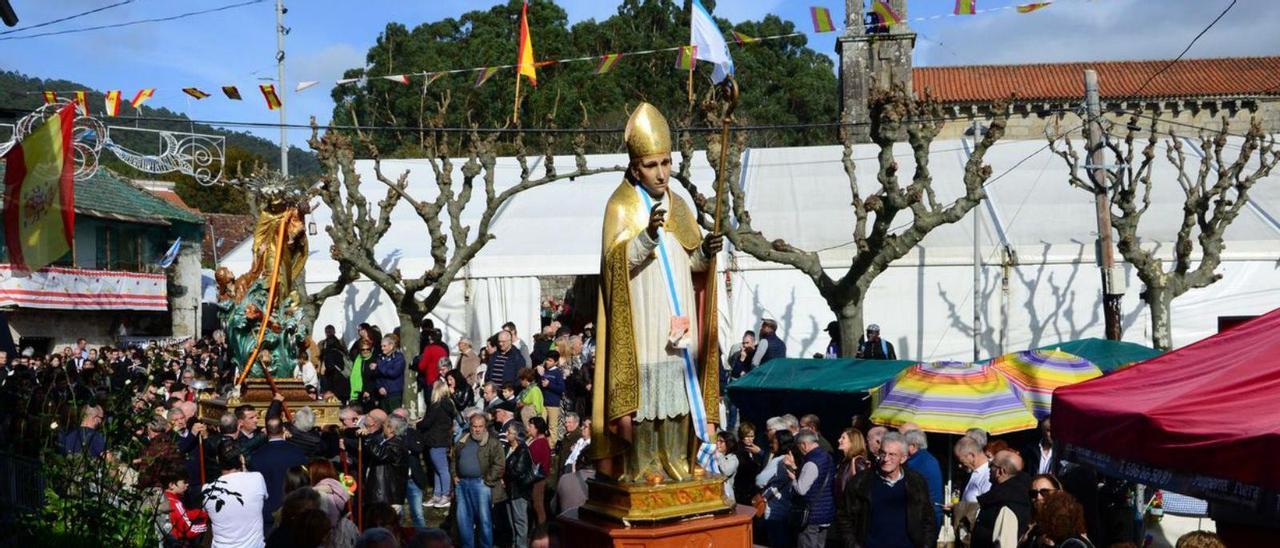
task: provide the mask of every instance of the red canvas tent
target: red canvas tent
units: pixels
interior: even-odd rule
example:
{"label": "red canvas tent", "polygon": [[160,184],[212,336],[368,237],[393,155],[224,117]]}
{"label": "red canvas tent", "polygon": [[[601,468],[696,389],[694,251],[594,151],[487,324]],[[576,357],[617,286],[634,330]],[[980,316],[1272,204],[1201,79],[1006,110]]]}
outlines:
{"label": "red canvas tent", "polygon": [[1245,324],[1107,376],[1056,390],[1052,414],[1054,437],[1068,445],[1073,458],[1130,479],[1180,492],[1256,507],[1273,506],[1280,487],[1280,401],[1280,308]]}

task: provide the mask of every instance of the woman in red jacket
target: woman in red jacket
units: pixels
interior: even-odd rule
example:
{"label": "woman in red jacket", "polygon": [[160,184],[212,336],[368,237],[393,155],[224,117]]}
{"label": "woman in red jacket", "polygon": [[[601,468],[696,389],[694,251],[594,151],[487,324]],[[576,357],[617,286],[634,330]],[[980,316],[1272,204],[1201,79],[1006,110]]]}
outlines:
{"label": "woman in red jacket", "polygon": [[546,478],[549,474],[551,469],[551,452],[550,445],[547,435],[549,429],[547,421],[541,417],[536,416],[529,419],[527,426],[530,438],[528,447],[533,463],[540,471],[536,476],[540,478],[534,483],[532,491],[532,501],[536,521],[535,525],[540,525],[546,522]]}

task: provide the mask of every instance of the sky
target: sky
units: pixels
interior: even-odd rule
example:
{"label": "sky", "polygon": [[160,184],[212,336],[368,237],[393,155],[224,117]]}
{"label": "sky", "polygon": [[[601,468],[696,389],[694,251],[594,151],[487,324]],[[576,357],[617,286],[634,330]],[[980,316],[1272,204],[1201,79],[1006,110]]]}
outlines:
{"label": "sky", "polygon": [[[201,120],[276,122],[279,114],[268,111],[256,85],[276,77],[274,0],[268,0],[224,11],[165,22],[56,36],[5,40],[25,33],[0,34],[0,68],[43,78],[65,78],[102,90],[120,89],[128,99],[141,87],[157,88],[150,106],[163,106]],[[1174,58],[1231,0],[1059,0],[1047,8],[1023,16],[1008,8],[1026,0],[977,0],[979,10],[995,10],[974,16],[952,17],[952,0],[915,0],[909,3],[908,24],[919,34],[914,63],[919,66]],[[327,122],[333,106],[328,90],[345,69],[364,66],[364,54],[388,22],[399,22],[409,27],[496,5],[496,0],[293,0],[286,2],[286,84],[282,95],[289,123],[305,124],[313,114],[321,123]],[[1280,10],[1267,0],[1242,0],[1187,53],[1189,58],[1280,54]],[[796,23],[799,29],[812,32],[808,6],[828,7],[837,26],[843,23],[845,7],[841,0],[719,0],[713,15],[733,21],[757,20],[770,13]],[[239,3],[247,0],[135,0],[120,6],[31,32],[59,30],[167,16]],[[10,0],[21,21],[18,28],[113,4],[122,0]],[[617,0],[560,0],[571,22],[607,18],[616,12]],[[809,35],[809,46],[834,58],[836,32]],[[245,102],[228,101],[217,92],[221,85],[239,85]],[[180,89],[195,86],[215,95],[198,102],[187,97]],[[295,83],[315,79],[322,84],[294,93]],[[300,144],[307,132],[290,131],[291,144]],[[259,129],[252,132],[275,140],[278,131]],[[471,67],[417,67],[421,71]]]}

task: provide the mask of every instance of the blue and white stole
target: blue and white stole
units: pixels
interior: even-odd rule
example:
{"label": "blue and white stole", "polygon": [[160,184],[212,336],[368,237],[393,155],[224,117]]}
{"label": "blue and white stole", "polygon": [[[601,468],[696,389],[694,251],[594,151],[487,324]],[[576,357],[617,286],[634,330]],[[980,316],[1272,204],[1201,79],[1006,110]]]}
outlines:
{"label": "blue and white stole", "polygon": [[[708,431],[706,413],[698,379],[695,362],[687,347],[680,350],[684,365],[683,372],[685,380],[686,393],[695,434],[700,442],[696,460],[706,470],[713,473],[719,473],[715,457],[714,433]],[[684,316],[684,309],[681,303],[665,241],[663,228],[658,228],[657,253],[666,284],[669,303],[674,316]],[[652,210],[654,204],[651,196],[643,188],[641,184],[633,186],[641,197],[647,210]],[[696,325],[697,319],[690,317],[690,330]]]}

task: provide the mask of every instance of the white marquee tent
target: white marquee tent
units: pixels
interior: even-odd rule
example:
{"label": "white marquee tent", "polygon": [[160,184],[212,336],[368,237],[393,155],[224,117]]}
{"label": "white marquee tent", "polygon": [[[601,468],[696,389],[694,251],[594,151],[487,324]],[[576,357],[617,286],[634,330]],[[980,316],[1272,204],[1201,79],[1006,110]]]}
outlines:
{"label": "white marquee tent", "polygon": [[[1004,141],[986,155],[994,174],[987,186],[989,198],[976,211],[979,223],[981,350],[986,356],[1104,333],[1100,311],[1100,276],[1094,262],[1095,219],[1092,195],[1067,185],[1064,164],[1041,141]],[[515,196],[497,216],[491,241],[433,314],[451,342],[462,336],[482,339],[510,319],[526,334],[538,324],[539,276],[592,275],[598,273],[601,210],[622,175],[610,173],[550,184]],[[867,322],[878,323],[903,359],[969,359],[972,349],[974,212],[961,222],[934,230],[915,251],[892,265],[873,285],[864,312]],[[837,278],[852,252],[850,191],[838,146],[747,150],[739,185],[744,189],[755,229],[804,249],[819,250],[824,265]],[[1256,185],[1249,204],[1229,230],[1219,283],[1174,300],[1174,343],[1180,346],[1216,332],[1218,317],[1260,314],[1280,304],[1280,173]],[[792,358],[823,351],[828,338],[822,330],[834,317],[809,280],[797,271],[731,251],[720,267],[729,269],[729,288],[722,288],[722,339],[727,345],[765,316],[777,319]],[[355,324],[365,320],[389,330],[398,324],[392,303],[370,282],[361,280],[324,305],[317,327],[332,323],[350,339]],[[431,265],[424,224],[403,201],[392,213],[393,226],[374,251],[377,258],[411,276]],[[1166,251],[1180,221],[1182,192],[1160,150],[1153,203],[1144,220],[1144,242]],[[969,141],[935,141],[929,161],[939,199],[946,203],[960,194]],[[329,212],[321,205],[312,216],[321,233],[311,237],[307,282],[312,291],[336,277],[336,265],[329,257]],[[1138,296],[1142,286],[1128,266],[1123,309],[1126,340],[1150,344],[1149,320]],[[429,199],[437,191],[430,166],[423,160],[384,160],[382,172],[392,177],[409,170],[409,194]],[[876,146],[858,145],[854,152],[861,189],[875,188]],[[386,191],[373,176],[372,161],[357,164],[371,209]],[[498,159],[499,190],[518,181],[519,167],[512,157]],[[221,263],[238,273],[247,269],[251,257],[247,243],[225,257]],[[714,174],[700,152],[692,173],[700,188],[709,189]],[[910,179],[915,163],[906,144],[895,152],[904,182]],[[589,156],[591,167],[623,165],[626,155]],[[476,225],[484,194],[477,191],[463,224]],[[556,159],[562,172],[574,164],[568,157]],[[894,223],[904,227],[911,217],[904,212]]]}

